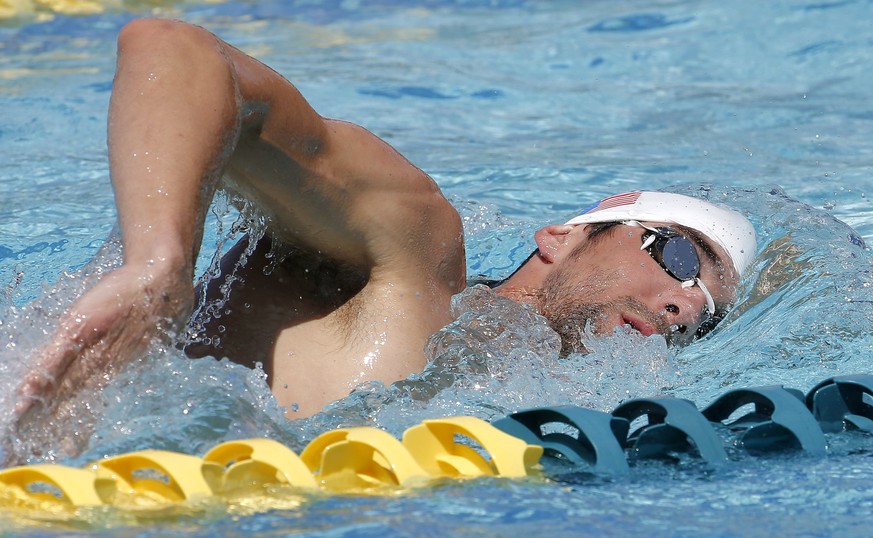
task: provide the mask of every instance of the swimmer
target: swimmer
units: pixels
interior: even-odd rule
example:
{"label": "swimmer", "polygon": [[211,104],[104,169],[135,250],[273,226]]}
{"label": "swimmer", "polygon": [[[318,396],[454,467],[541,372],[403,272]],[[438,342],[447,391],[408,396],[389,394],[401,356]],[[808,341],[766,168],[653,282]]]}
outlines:
{"label": "swimmer", "polygon": [[[55,334],[19,387],[19,414],[38,402],[44,405],[87,386],[88,380],[110,378],[155,338],[178,339],[189,324],[204,329],[185,347],[188,355],[224,357],[251,367],[261,362],[279,404],[289,407],[290,419],[310,415],[365,381],[394,382],[423,369],[425,339],[450,322],[450,299],[466,287],[462,221],[433,180],[382,140],[358,125],[319,116],[292,84],[270,68],[199,27],[168,20],[136,20],[121,30],[108,125],[109,164],[123,247],[123,264],[81,297],[61,319]],[[535,233],[536,252],[506,280],[492,284],[496,293],[536,309],[563,338],[565,351],[582,350],[581,329],[587,326],[604,335],[620,326],[682,344],[712,328],[735,298],[739,279],[756,252],[754,232],[746,218],[731,210],[677,194],[642,192],[611,196],[568,222],[546,226]],[[194,273],[208,205],[219,188],[257,209],[268,224],[264,238],[241,241],[222,258],[222,275],[195,290]],[[210,301],[224,297],[223,284],[231,286],[218,319],[190,320],[198,296]],[[280,245],[281,261],[271,255],[271,245]]]}

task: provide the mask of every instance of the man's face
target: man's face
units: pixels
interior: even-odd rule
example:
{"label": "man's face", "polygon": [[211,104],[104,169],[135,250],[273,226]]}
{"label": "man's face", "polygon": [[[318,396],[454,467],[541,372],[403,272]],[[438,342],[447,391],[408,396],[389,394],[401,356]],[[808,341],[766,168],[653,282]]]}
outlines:
{"label": "man's face", "polygon": [[[619,224],[590,240],[587,231],[579,227],[573,231],[568,255],[561,258],[544,282],[538,305],[540,311],[562,338],[565,352],[585,350],[582,341],[584,328],[589,327],[597,334],[612,334],[615,327],[628,327],[644,335],[663,334],[670,343],[689,343],[707,316],[705,295],[699,286],[682,287],[681,282],[666,272],[646,250],[641,250],[642,235],[647,229],[637,226]],[[711,294],[719,312],[732,302],[736,294],[737,278],[727,257],[723,250],[695,232],[673,225],[645,223],[652,226],[667,226],[691,239],[697,252],[701,267],[699,276]]]}

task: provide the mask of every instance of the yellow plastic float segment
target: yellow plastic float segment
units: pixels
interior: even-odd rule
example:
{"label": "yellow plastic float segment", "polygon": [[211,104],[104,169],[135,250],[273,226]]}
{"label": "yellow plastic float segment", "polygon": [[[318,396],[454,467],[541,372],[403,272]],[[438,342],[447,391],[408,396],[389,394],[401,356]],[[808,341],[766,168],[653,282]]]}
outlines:
{"label": "yellow plastic float segment", "polygon": [[170,503],[199,499],[212,496],[213,492],[202,473],[203,465],[211,465],[199,457],[162,450],[143,450],[117,456],[96,462],[94,466],[99,477],[111,478],[117,481],[119,489],[131,494],[145,496],[157,501]]}
{"label": "yellow plastic float segment", "polygon": [[294,452],[284,445],[274,440],[265,438],[257,438],[229,441],[215,446],[204,455],[203,475],[214,491],[223,491],[232,488],[255,484],[274,483],[281,483],[304,488],[317,488],[317,484],[310,470]]}
{"label": "yellow plastic float segment", "polygon": [[93,471],[51,464],[35,464],[35,465],[15,467],[0,471],[0,485],[14,489],[20,498],[37,502],[46,500],[66,503],[76,507],[106,504],[117,486],[114,480],[97,476]]}
{"label": "yellow plastic float segment", "polygon": [[51,9],[49,10],[67,15],[88,15],[100,13],[104,11],[104,6],[101,2],[94,0],[34,0],[34,4],[41,7]]}
{"label": "yellow plastic float segment", "polygon": [[362,489],[384,486],[412,485],[416,482],[427,479],[428,475],[395,437],[382,430],[371,427],[356,427],[329,431],[315,438],[301,453],[301,459],[327,489],[336,491]]}
{"label": "yellow plastic float segment", "polygon": [[[507,477],[521,477],[536,474],[536,466],[543,452],[543,447],[536,445],[529,445],[522,440],[505,433],[483,420],[468,416],[459,416],[440,419],[425,420],[421,423],[404,431],[402,443],[423,468],[434,476],[478,476],[497,475]],[[457,434],[463,435],[475,441],[491,458],[490,462],[473,448],[454,442]]]}

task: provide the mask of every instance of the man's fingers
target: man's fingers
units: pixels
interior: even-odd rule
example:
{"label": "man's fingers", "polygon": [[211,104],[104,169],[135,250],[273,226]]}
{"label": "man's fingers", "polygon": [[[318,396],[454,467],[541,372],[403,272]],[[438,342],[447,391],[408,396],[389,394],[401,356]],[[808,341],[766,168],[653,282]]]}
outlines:
{"label": "man's fingers", "polygon": [[37,351],[27,373],[18,386],[15,413],[27,421],[27,415],[39,412],[43,407],[55,406],[58,398],[68,397],[90,379],[105,372],[108,365],[122,367],[145,348],[152,336],[157,332],[169,331],[176,324],[167,322],[164,318],[175,321],[187,305],[172,299],[188,295],[174,290],[191,291],[190,278],[185,275],[176,275],[175,279],[164,279],[157,282],[165,287],[153,292],[149,287],[155,279],[154,268],[147,268],[148,281],[143,280],[143,268],[122,267],[108,275],[78,300],[60,319],[50,341]]}
{"label": "man's fingers", "polygon": [[39,358],[24,377],[16,390],[18,401],[15,406],[15,412],[19,417],[33,406],[34,402],[45,402],[50,392],[56,391],[60,380],[72,361],[77,356],[80,346],[68,340],[58,341],[56,336],[56,341],[48,345],[40,354]]}
{"label": "man's fingers", "polygon": [[33,370],[26,375],[17,392],[18,397],[19,397],[14,409],[15,414],[20,417],[26,413],[36,402],[44,402],[46,393],[55,389],[57,378],[42,370]]}
{"label": "man's fingers", "polygon": [[19,394],[25,396],[32,396],[44,391],[47,387],[54,387],[57,377],[57,373],[45,368],[40,362],[36,367],[26,374],[18,390]]}
{"label": "man's fingers", "polygon": [[23,418],[33,407],[35,403],[40,402],[44,402],[44,400],[40,399],[30,396],[24,396],[15,403],[14,410],[14,414],[19,420]]}

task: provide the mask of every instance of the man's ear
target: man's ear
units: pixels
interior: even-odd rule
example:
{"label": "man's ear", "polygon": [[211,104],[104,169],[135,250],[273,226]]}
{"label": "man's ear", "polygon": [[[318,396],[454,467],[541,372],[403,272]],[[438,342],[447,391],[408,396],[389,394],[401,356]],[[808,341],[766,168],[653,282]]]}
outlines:
{"label": "man's ear", "polygon": [[539,251],[539,255],[545,263],[555,263],[564,249],[570,242],[570,235],[577,226],[571,225],[556,224],[543,227],[535,233],[535,240]]}

